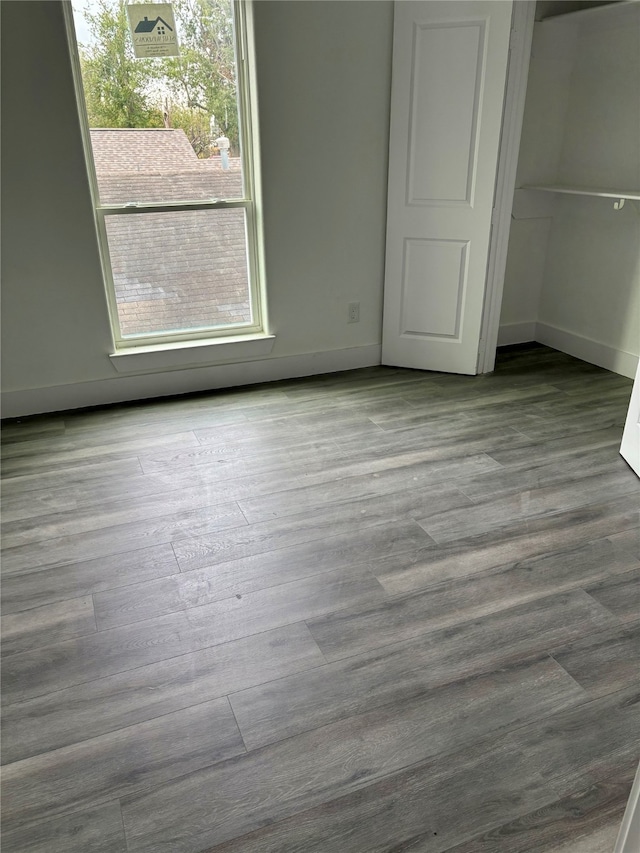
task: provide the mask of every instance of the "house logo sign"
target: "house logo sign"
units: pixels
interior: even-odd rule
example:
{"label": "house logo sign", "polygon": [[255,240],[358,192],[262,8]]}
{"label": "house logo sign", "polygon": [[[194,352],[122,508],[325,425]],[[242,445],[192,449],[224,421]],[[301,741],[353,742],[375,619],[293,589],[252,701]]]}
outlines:
{"label": "house logo sign", "polygon": [[179,56],[179,50],[175,20],[172,4],[168,3],[127,4],[130,31],[134,49],[134,53],[137,58],[148,58],[174,56]]}

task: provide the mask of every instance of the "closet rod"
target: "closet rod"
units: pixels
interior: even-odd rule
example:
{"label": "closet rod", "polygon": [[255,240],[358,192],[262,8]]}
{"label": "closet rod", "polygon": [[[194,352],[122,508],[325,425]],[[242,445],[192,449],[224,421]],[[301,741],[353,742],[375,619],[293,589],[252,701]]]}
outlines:
{"label": "closet rod", "polygon": [[531,190],[563,194],[616,199],[613,207],[617,210],[621,210],[624,206],[626,200],[640,201],[640,192],[612,189],[580,187],[560,185],[524,185],[519,188],[525,190]]}

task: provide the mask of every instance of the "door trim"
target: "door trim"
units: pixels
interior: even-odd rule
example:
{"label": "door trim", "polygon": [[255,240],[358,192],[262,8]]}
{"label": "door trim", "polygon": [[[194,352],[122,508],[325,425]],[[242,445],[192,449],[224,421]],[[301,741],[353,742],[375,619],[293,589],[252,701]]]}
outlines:
{"label": "door trim", "polygon": [[526,96],[529,66],[535,17],[536,0],[522,0],[513,4],[511,42],[507,72],[506,85],[491,233],[477,372],[487,373],[494,370],[500,320],[512,209]]}

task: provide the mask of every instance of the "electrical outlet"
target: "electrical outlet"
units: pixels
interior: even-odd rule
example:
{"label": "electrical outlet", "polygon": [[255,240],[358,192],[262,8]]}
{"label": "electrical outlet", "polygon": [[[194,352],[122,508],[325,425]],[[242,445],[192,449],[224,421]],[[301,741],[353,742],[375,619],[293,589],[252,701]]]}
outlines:
{"label": "electrical outlet", "polygon": [[359,322],[360,316],[360,302],[353,302],[348,304],[348,323],[355,323]]}

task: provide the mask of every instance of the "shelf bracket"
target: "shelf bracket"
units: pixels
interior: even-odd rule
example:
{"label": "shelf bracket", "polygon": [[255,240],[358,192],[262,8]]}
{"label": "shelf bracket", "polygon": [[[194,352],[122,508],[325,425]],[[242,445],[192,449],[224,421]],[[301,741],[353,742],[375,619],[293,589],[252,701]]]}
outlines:
{"label": "shelf bracket", "polygon": [[625,198],[620,198],[619,201],[614,202],[614,206],[613,204],[615,210],[620,210],[624,207],[625,203]]}

